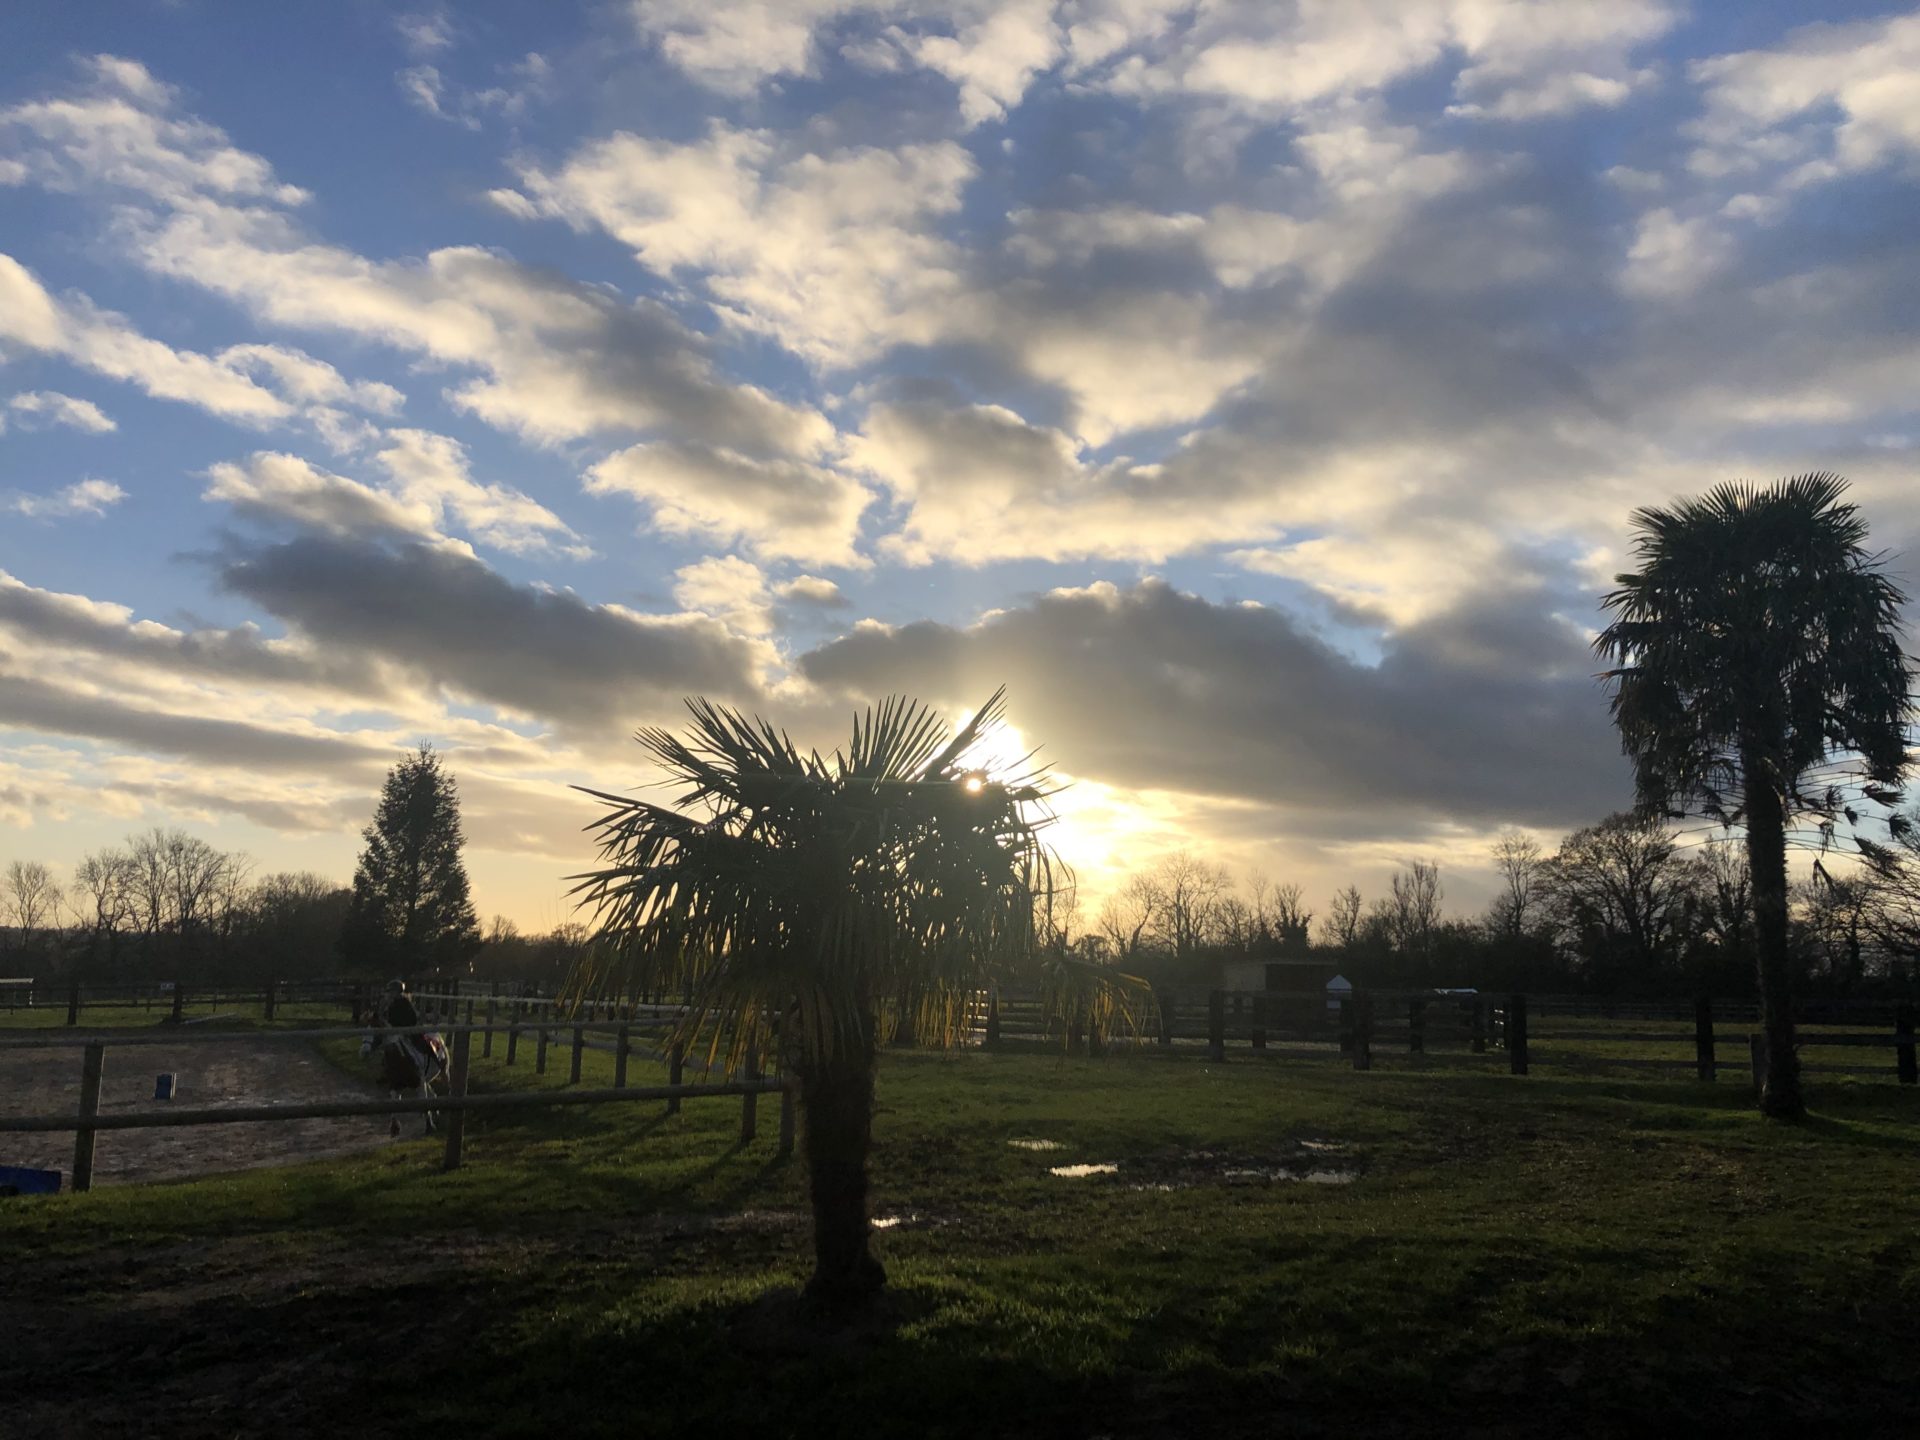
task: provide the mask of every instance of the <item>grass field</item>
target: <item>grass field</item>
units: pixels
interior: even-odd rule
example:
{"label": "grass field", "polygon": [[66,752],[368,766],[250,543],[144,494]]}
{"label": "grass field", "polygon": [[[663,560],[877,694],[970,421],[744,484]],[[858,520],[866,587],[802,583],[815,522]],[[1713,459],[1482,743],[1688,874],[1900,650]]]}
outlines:
{"label": "grass field", "polygon": [[[1920,1413],[1911,1339],[1920,1316],[1920,1096],[1883,1082],[1820,1084],[1809,1123],[1785,1128],[1755,1119],[1740,1084],[1544,1073],[1523,1079],[1447,1063],[1414,1070],[1396,1056],[1364,1075],[1331,1062],[892,1054],[882,1064],[873,1209],[896,1223],[875,1239],[895,1286],[885,1314],[852,1333],[822,1334],[796,1315],[790,1296],[808,1269],[803,1172],[773,1160],[776,1102],[763,1099],[760,1140],[739,1146],[737,1100],[691,1101],[676,1119],[649,1105],[470,1122],[466,1168],[440,1175],[437,1146],[413,1140],[345,1160],[192,1183],[130,1187],[0,1208],[7,1272],[0,1326],[14,1341],[9,1421],[22,1434],[405,1433],[422,1424],[483,1435],[1074,1435],[1795,1433],[1912,1434]],[[536,1082],[528,1044],[508,1071],[498,1043],[475,1078],[496,1088],[563,1081],[564,1055]],[[1117,1163],[1117,1173],[1065,1180],[1047,1171],[1071,1163]],[[1271,1178],[1310,1169],[1353,1173],[1345,1185]],[[585,1079],[604,1083],[611,1059],[591,1054]]]}

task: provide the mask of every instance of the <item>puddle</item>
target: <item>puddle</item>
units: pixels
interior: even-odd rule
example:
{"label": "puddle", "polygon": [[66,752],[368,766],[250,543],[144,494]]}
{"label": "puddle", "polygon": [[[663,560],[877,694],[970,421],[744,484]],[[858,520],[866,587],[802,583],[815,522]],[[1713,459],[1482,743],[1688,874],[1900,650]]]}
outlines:
{"label": "puddle", "polygon": [[1345,1150],[1348,1146],[1343,1142],[1320,1140],[1302,1140],[1297,1143],[1303,1149],[1314,1152],[1336,1152]]}
{"label": "puddle", "polygon": [[1044,1139],[1022,1139],[1018,1138],[1007,1141],[1009,1147],[1031,1151],[1055,1151],[1064,1147],[1061,1142]]}
{"label": "puddle", "polygon": [[875,1230],[885,1230],[897,1227],[903,1224],[911,1223],[916,1217],[911,1215],[901,1216],[875,1217],[870,1220],[870,1227]]}
{"label": "puddle", "polygon": [[1230,1168],[1222,1171],[1222,1177],[1228,1181],[1263,1180],[1271,1182],[1295,1182],[1328,1185],[1343,1185],[1353,1183],[1358,1177],[1358,1172],[1349,1170],[1314,1169],[1304,1171],[1283,1167],[1279,1168]]}
{"label": "puddle", "polygon": [[1114,1163],[1084,1163],[1049,1168],[1049,1174],[1057,1177],[1068,1178],[1083,1178],[1095,1175],[1118,1173],[1119,1166]]}

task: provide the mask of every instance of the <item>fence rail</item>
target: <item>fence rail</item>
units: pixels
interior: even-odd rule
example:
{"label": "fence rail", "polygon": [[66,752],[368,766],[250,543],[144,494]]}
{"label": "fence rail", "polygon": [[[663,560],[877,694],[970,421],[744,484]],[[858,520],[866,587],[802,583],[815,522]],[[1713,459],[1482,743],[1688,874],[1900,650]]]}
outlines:
{"label": "fence rail", "polygon": [[[68,1115],[0,1116],[0,1133],[73,1131],[76,1137],[71,1187],[77,1194],[91,1190],[97,1137],[100,1132],[211,1124],[253,1123],[362,1116],[444,1115],[447,1120],[442,1168],[451,1172],[462,1165],[466,1113],[664,1100],[671,1115],[686,1099],[741,1097],[741,1142],[756,1139],[758,1096],[776,1093],[782,1096],[778,1155],[791,1156],[795,1135],[794,1088],[785,1077],[761,1075],[753,1046],[747,1049],[745,1079],[687,1084],[681,1081],[688,1061],[677,1044],[665,1052],[635,1050],[631,1043],[632,1021],[569,1020],[550,1027],[571,1030],[574,1050],[569,1088],[474,1095],[468,1092],[472,1036],[481,1034],[489,1045],[498,1024],[435,1025],[436,1033],[453,1036],[448,1095],[419,1099],[358,1099],[99,1113],[105,1052],[111,1047],[278,1043],[407,1036],[419,1033],[420,1027],[346,1027],[153,1034],[30,1034],[0,1040],[0,1049],[82,1049],[81,1088],[77,1112]],[[615,1082],[612,1088],[579,1089],[582,1051],[588,1033],[611,1033],[615,1040]],[[628,1059],[637,1052],[669,1063],[669,1084],[631,1087],[626,1082]],[[543,1024],[538,1074],[545,1070],[545,1028]]]}
{"label": "fence rail", "polygon": [[[1160,990],[1155,993],[1151,1040],[1135,1041],[1171,1051],[1204,1049],[1210,1059],[1223,1061],[1234,1048],[1265,1058],[1347,1058],[1356,1069],[1370,1069],[1376,1054],[1393,1047],[1418,1056],[1447,1050],[1496,1061],[1504,1053],[1510,1073],[1527,1076],[1536,1064],[1594,1069],[1692,1070],[1703,1082],[1717,1079],[1722,1047],[1734,1046],[1750,1066],[1761,1065],[1755,1043],[1759,1008],[1752,1002],[1702,998],[1686,1005],[1668,1001],[1618,1002],[1575,997],[1360,988],[1349,992],[1295,991]],[[1915,1007],[1903,1001],[1817,1001],[1796,1007],[1799,1047],[1895,1051],[1890,1077],[1903,1084],[1917,1084]],[[988,1049],[1043,1043],[1097,1052],[1118,1042],[1075,1031],[1047,1012],[1037,993],[1010,991],[988,997],[982,1043]],[[1587,1053],[1566,1047],[1664,1045],[1693,1052],[1686,1058]],[[1856,1064],[1809,1063],[1809,1073],[1880,1074],[1888,1070]],[[1635,1028],[1623,1030],[1583,1028],[1576,1022],[1618,1019]],[[1839,1033],[1821,1027],[1865,1027]],[[1574,1029],[1554,1023],[1575,1020]]]}

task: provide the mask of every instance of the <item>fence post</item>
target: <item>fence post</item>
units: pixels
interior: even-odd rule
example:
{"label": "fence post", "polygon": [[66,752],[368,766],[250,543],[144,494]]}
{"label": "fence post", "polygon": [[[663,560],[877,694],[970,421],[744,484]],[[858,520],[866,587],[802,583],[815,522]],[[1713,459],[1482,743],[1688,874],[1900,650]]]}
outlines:
{"label": "fence post", "polygon": [[1485,1054],[1487,1047],[1486,1003],[1482,997],[1476,996],[1473,1002],[1471,1025],[1471,1054]]}
{"label": "fence post", "polygon": [[1163,1047],[1170,1047],[1174,1044],[1173,1030],[1175,1019],[1175,997],[1172,988],[1155,991],[1160,1021],[1158,1043]]}
{"label": "fence post", "polygon": [[988,1000],[983,1048],[991,1051],[999,1049],[1000,1037],[1000,1020],[998,990],[997,986],[990,988]]}
{"label": "fence post", "polygon": [[70,986],[66,1024],[70,1027],[77,1026],[78,1018],[81,1005],[81,986],[77,974],[73,979]]}
{"label": "fence post", "polygon": [[[743,1097],[741,1124],[741,1144],[749,1143],[755,1138],[757,1130],[757,1093],[750,1090]],[[759,1080],[757,1047],[755,1041],[749,1040],[745,1054],[744,1074],[747,1081],[751,1083]]]}
{"label": "fence post", "polygon": [[569,1083],[578,1085],[581,1081],[582,1063],[584,1047],[584,1029],[580,1024],[573,1027],[570,1076]]}
{"label": "fence post", "polygon": [[184,985],[177,977],[174,986],[170,1019],[171,1023],[178,1024],[183,1022]]}
{"label": "fence post", "polygon": [[549,1033],[547,1028],[543,1024],[537,1031],[535,1072],[538,1076],[546,1074],[547,1058],[547,1052]]}
{"label": "fence post", "polygon": [[510,1011],[507,1033],[505,1056],[505,1064],[510,1067],[516,1064],[518,1039],[520,1028],[517,1011],[518,1007],[514,1006]]}
{"label": "fence post", "polygon": [[[467,1093],[471,1032],[462,1029],[454,1037],[449,1076],[449,1098],[463,1099]],[[446,1112],[447,1130],[442,1171],[452,1172],[461,1166],[466,1112],[463,1108]]]}
{"label": "fence post", "polygon": [[1343,1054],[1353,1053],[1356,1021],[1355,1009],[1351,995],[1340,997],[1338,1005],[1339,1051]]}
{"label": "fence post", "polygon": [[1211,1060],[1218,1062],[1225,1060],[1225,995],[1223,991],[1216,989],[1209,992],[1208,1013],[1209,1055]]}
{"label": "fence post", "polygon": [[1353,1066],[1356,1070],[1365,1071],[1371,1068],[1371,1058],[1373,996],[1368,992],[1354,991],[1352,998],[1354,1021],[1352,1041]]}
{"label": "fence post", "polygon": [[499,981],[492,982],[485,1013],[485,1023],[487,1027],[483,1034],[482,1058],[491,1058],[493,1040],[493,1028],[496,1018],[497,997],[499,989]]}
{"label": "fence post", "polygon": [[1896,1034],[1900,1042],[1896,1047],[1897,1076],[1899,1084],[1912,1085],[1920,1080],[1920,1068],[1916,1064],[1916,1053],[1914,1041],[1915,1025],[1915,1012],[1912,1003],[1901,1003],[1896,1015]]}
{"label": "fence post", "polygon": [[94,1159],[96,1132],[87,1122],[97,1115],[104,1067],[104,1045],[92,1042],[85,1047],[83,1058],[83,1070],[71,1187],[74,1193],[88,1192],[91,1187]]}
{"label": "fence post", "polygon": [[1508,1049],[1511,1074],[1525,1076],[1529,1071],[1527,999],[1524,993],[1509,996],[1506,1017],[1506,1044]]}
{"label": "fence post", "polygon": [[1766,1054],[1766,1040],[1763,1032],[1754,1032],[1749,1035],[1749,1052],[1752,1086],[1756,1096],[1762,1092],[1767,1071]]}
{"label": "fence post", "polygon": [[630,1043],[629,1026],[623,1023],[617,1032],[614,1089],[626,1089]]}
{"label": "fence post", "polygon": [[271,1021],[275,1018],[276,1000],[276,982],[270,978],[266,983],[264,1007],[264,1020]]}
{"label": "fence post", "polygon": [[1424,1053],[1425,1043],[1426,1000],[1417,997],[1409,1000],[1408,1016],[1409,1030],[1409,1053]]}
{"label": "fence post", "polygon": [[1697,1078],[1704,1082],[1713,1082],[1716,1078],[1715,1038],[1711,996],[1701,996],[1696,1000],[1695,1013],[1695,1033]]}

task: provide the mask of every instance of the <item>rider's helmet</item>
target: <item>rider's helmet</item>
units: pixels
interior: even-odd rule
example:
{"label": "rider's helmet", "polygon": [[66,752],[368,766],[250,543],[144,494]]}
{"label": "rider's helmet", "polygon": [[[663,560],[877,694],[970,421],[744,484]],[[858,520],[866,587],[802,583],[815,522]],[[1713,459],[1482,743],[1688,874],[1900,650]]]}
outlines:
{"label": "rider's helmet", "polygon": [[404,980],[398,979],[394,979],[388,982],[386,989],[389,994],[393,994],[404,993],[406,988]]}

